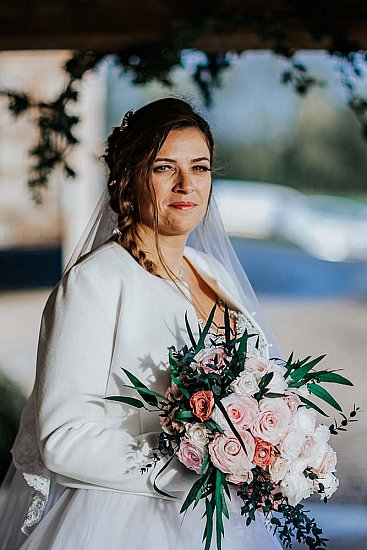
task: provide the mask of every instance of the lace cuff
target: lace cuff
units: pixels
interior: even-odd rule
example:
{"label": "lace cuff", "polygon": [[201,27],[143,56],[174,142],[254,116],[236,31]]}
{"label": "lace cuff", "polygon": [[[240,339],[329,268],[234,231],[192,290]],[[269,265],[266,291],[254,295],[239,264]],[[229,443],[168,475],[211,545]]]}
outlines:
{"label": "lace cuff", "polygon": [[29,535],[32,529],[41,519],[47,504],[48,500],[50,485],[50,478],[42,475],[23,473],[23,477],[29,486],[34,489],[31,498],[31,502],[22,525],[21,530],[25,535]]}

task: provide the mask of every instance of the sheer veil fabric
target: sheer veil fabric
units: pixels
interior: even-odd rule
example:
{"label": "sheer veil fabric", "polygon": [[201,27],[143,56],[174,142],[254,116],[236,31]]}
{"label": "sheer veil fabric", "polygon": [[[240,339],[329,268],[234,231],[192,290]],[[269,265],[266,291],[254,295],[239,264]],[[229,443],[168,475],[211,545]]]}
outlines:
{"label": "sheer veil fabric", "polygon": [[[225,230],[221,216],[213,193],[210,202],[206,219],[202,222],[190,233],[187,244],[196,250],[205,253],[214,261],[224,266],[236,289],[238,300],[248,312],[255,316],[257,321],[261,327],[271,348],[271,357],[281,357],[279,348],[272,330],[268,323],[243,266],[242,267]],[[85,229],[64,269],[63,275],[85,254],[99,246],[109,238],[117,224],[117,215],[110,206],[108,189],[105,188],[93,212]]]}
{"label": "sheer veil fabric", "polygon": [[[69,489],[54,482],[53,473],[46,468],[39,453],[32,404],[32,393],[22,413],[19,431],[11,451],[13,460],[0,490],[0,550],[14,550],[22,546],[42,518],[52,510],[54,504],[63,498],[69,499]],[[209,256],[212,261],[222,265],[236,290],[238,301],[248,313],[252,315],[261,327],[269,346],[271,357],[282,358],[274,336],[244,269],[241,265],[225,231],[220,214],[213,195],[212,195],[205,222],[201,222],[190,234],[187,245]],[[61,279],[79,259],[108,240],[117,224],[117,214],[110,208],[108,188],[105,188],[62,274]],[[273,548],[268,542],[266,548]],[[111,495],[111,499],[117,498]]]}

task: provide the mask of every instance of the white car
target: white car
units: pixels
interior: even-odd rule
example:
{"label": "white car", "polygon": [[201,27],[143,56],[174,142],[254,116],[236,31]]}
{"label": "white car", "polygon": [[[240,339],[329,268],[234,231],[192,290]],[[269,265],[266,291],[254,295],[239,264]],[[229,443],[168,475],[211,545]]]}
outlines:
{"label": "white car", "polygon": [[367,261],[367,205],[356,200],[339,196],[327,195],[314,195],[305,197],[284,220],[281,231],[283,236],[300,246],[310,254],[321,259],[332,261],[358,260]]}
{"label": "white car", "polygon": [[263,182],[236,180],[213,180],[213,190],[223,221],[226,230],[230,236],[257,238],[263,238],[278,234],[283,223],[283,216],[301,202],[304,195],[296,190],[285,186]]}

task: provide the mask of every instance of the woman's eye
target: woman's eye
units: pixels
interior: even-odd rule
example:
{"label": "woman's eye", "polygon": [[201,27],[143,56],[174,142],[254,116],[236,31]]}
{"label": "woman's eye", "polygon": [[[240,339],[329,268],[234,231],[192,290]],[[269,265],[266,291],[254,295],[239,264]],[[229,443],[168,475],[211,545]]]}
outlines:
{"label": "woman's eye", "polygon": [[168,165],[163,165],[159,166],[153,169],[155,170],[153,171],[162,172],[166,171],[165,168],[171,169],[170,168],[172,167]]}
{"label": "woman's eye", "polygon": [[192,168],[199,169],[198,171],[211,171],[211,169],[209,167],[201,165],[197,165]]}

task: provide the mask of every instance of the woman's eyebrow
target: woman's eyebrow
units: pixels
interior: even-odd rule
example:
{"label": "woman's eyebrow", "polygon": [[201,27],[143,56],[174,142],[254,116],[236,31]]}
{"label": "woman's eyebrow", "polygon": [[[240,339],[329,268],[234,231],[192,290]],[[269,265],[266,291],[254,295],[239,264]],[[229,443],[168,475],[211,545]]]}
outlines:
{"label": "woman's eyebrow", "polygon": [[[175,163],[178,162],[174,159],[166,158],[156,158],[154,162],[162,161]],[[210,163],[210,159],[206,157],[197,157],[199,158],[195,158],[190,162],[199,162],[205,160],[209,161]]]}

